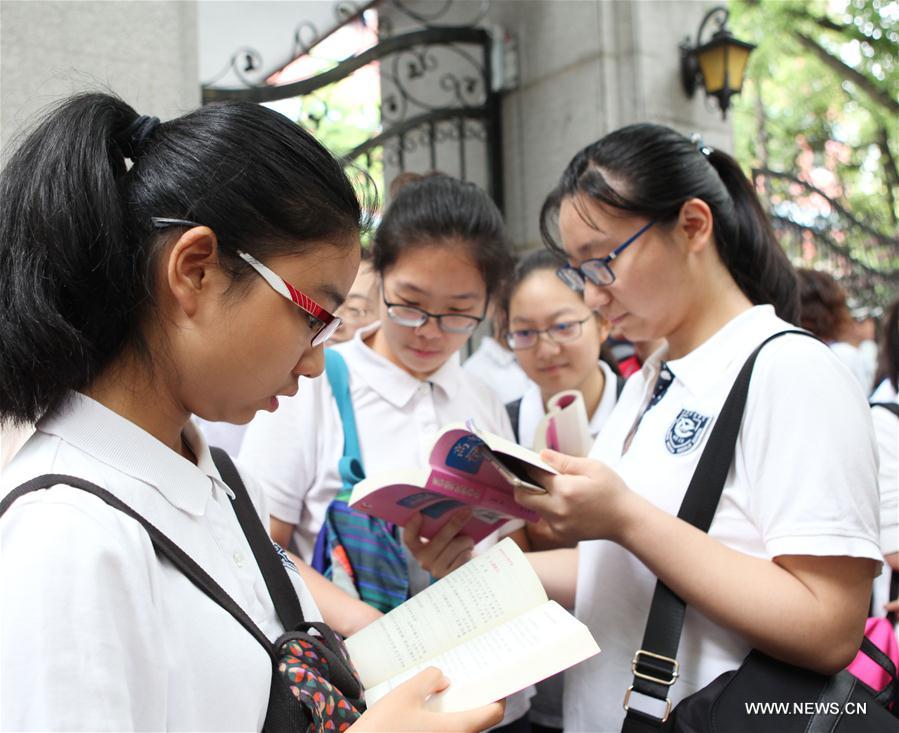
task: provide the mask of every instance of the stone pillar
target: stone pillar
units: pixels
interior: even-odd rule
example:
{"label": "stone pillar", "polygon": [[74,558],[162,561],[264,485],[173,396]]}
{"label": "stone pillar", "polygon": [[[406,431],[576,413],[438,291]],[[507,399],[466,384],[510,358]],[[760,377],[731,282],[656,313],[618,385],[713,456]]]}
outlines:
{"label": "stone pillar", "polygon": [[687,36],[693,37],[708,4],[699,0],[546,0],[527,2],[500,0],[492,4],[490,18],[517,39],[519,58],[519,87],[505,95],[503,103],[505,190],[505,211],[510,233],[518,248],[526,250],[540,245],[537,216],[545,196],[555,185],[565,165],[577,150],[620,126],[639,121],[659,122],[686,133],[697,131],[712,145],[729,151],[732,146],[730,123],[721,121],[720,111],[707,104],[701,91],[690,101],[681,89],[678,44]]}

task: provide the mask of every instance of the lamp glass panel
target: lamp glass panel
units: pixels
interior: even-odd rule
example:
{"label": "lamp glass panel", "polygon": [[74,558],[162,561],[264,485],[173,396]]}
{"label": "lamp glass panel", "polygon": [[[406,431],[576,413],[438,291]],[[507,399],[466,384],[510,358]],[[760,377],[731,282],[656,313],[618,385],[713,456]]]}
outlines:
{"label": "lamp glass panel", "polygon": [[739,46],[731,46],[728,50],[726,63],[728,75],[728,85],[735,93],[741,90],[746,67],[750,53],[752,49]]}
{"label": "lamp glass panel", "polygon": [[726,59],[724,45],[714,45],[698,51],[697,60],[703,77],[705,89],[709,95],[719,91],[723,88],[725,79],[725,67]]}

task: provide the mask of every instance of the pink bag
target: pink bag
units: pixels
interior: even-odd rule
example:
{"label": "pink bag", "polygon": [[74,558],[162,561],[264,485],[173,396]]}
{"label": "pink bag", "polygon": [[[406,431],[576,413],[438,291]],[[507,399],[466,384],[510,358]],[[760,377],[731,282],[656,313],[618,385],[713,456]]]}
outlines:
{"label": "pink bag", "polygon": [[863,651],[859,651],[852,663],[847,667],[848,671],[876,692],[883,690],[891,683],[896,684],[896,671],[899,666],[899,645],[893,626],[885,617],[868,617],[866,624],[864,641],[868,641],[892,662],[892,675],[882,662],[876,661]]}

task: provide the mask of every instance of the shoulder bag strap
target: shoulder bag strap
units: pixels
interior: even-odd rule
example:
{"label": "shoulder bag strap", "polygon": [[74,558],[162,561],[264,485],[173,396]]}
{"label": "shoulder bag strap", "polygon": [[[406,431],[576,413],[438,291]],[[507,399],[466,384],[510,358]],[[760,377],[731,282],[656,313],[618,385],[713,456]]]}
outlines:
{"label": "shoulder bag strap", "polygon": [[263,729],[263,733],[282,733],[306,730],[310,720],[305,710],[296,703],[277,669],[278,659],[273,644],[244,611],[193,559],[150,522],[132,508],[104,489],[82,478],[59,474],[46,474],[35,478],[21,485],[9,493],[0,503],[0,518],[16,500],[25,494],[63,484],[93,494],[115,509],[137,521],[148,534],[157,553],[165,558],[191,581],[195,586],[226,611],[258,641],[268,655],[272,663],[271,685]]}
{"label": "shoulder bag strap", "polygon": [[282,561],[251,500],[239,473],[230,456],[222,448],[210,448],[213,460],[222,478],[235,494],[234,509],[241,527],[251,548],[273,602],[277,614],[286,631],[294,629],[305,620],[299,599]]}
{"label": "shoulder bag strap", "polygon": [[270,641],[242,609],[193,559],[157,528],[136,511],[106,490],[82,478],[59,474],[46,474],[32,479],[13,490],[0,503],[0,517],[4,514],[17,499],[26,494],[62,484],[93,494],[110,506],[135,520],[142,526],[149,536],[156,552],[166,558],[196,586],[211,599],[227,611],[263,646],[270,657],[275,660],[274,648]]}
{"label": "shoulder bag strap", "polygon": [[[684,601],[659,580],[656,585],[641,647],[635,654],[632,664],[634,678],[625,698],[626,717],[622,729],[622,733],[636,733],[663,729],[671,708],[668,691],[679,675],[676,659],[686,606]],[[715,513],[735,453],[736,443],[743,417],[752,371],[759,352],[769,342],[784,335],[793,334],[816,338],[812,333],[797,329],[777,333],[765,339],[746,360],[726,399],[700,458],[677,515],[681,519],[707,532]],[[627,706],[632,690],[666,703],[665,713],[660,719]]]}

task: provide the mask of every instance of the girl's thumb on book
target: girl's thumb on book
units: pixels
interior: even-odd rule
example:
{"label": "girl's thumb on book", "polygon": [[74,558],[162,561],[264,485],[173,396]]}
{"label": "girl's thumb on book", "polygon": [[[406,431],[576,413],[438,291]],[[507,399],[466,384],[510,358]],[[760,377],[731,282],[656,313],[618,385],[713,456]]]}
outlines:
{"label": "girl's thumb on book", "polygon": [[548,449],[543,449],[540,454],[541,459],[550,466],[561,474],[582,474],[582,463],[585,459]]}
{"label": "girl's thumb on book", "polygon": [[435,667],[431,666],[422,671],[418,676],[419,686],[419,690],[421,694],[426,696],[443,690],[450,685],[450,680],[445,676],[441,670]]}

